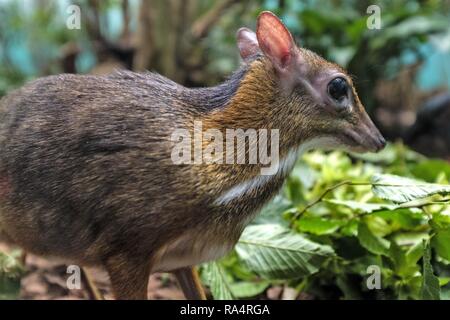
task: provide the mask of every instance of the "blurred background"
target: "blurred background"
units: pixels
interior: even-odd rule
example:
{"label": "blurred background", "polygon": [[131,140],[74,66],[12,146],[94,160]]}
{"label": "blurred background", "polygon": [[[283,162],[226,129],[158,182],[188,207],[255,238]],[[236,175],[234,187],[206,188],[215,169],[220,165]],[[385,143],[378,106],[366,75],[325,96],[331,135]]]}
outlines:
{"label": "blurred background", "polygon": [[[256,15],[262,10],[271,10],[281,17],[300,44],[345,67],[354,77],[359,94],[367,108],[386,136],[391,140],[402,139],[415,149],[429,156],[450,157],[450,13],[450,2],[434,0],[426,1],[373,1],[249,0],[245,1],[227,0],[81,0],[77,1],[31,0],[0,0],[0,96],[33,78],[62,72],[104,74],[121,67],[138,71],[153,70],[187,86],[207,86],[219,82],[238,66],[239,60],[234,37],[236,30],[243,25],[254,28]],[[71,12],[67,10],[72,3],[81,8],[81,28],[72,30],[65,26]],[[381,29],[367,28],[367,8],[374,4],[380,8]]]}
{"label": "blurred background", "polygon": [[[254,29],[257,15],[263,10],[270,10],[281,17],[300,45],[314,51],[346,68],[353,77],[361,99],[384,135],[391,141],[401,140],[413,149],[425,155],[450,160],[450,1],[428,0],[389,1],[375,0],[339,0],[327,1],[299,0],[102,0],[57,1],[53,0],[0,0],[0,97],[26,82],[41,76],[62,73],[81,73],[104,74],[123,68],[137,71],[152,70],[187,86],[210,86],[224,80],[240,63],[235,41],[236,30],[243,25]],[[21,297],[46,298],[63,293],[49,293],[51,288],[55,289],[61,280],[49,273],[44,280],[32,272],[25,285],[27,291]],[[157,280],[152,298],[182,297],[176,287],[166,285],[170,279],[156,274]],[[67,11],[71,3],[81,7],[81,28],[70,30],[65,23],[73,12]],[[369,29],[366,22],[372,14],[366,11],[371,4],[380,7],[381,29]],[[57,267],[32,257],[29,268],[40,271]],[[66,272],[63,267],[58,273]]]}
{"label": "blurred background", "polygon": [[[411,1],[376,1],[249,0],[245,1],[227,0],[103,0],[56,1],[52,0],[0,0],[0,95],[36,77],[65,72],[103,74],[119,68],[156,71],[186,86],[205,86],[216,84],[238,67],[239,58],[235,43],[235,31],[242,26],[255,27],[256,17],[261,10],[271,10],[281,17],[300,44],[345,67],[354,76],[357,89],[365,105],[386,136],[391,140],[402,139],[413,148],[429,156],[450,157],[450,1],[429,0]],[[65,26],[71,12],[66,11],[71,3],[81,7],[81,28],[72,30]],[[366,9],[374,4],[380,7],[381,29],[369,29],[366,23],[371,14]]]}

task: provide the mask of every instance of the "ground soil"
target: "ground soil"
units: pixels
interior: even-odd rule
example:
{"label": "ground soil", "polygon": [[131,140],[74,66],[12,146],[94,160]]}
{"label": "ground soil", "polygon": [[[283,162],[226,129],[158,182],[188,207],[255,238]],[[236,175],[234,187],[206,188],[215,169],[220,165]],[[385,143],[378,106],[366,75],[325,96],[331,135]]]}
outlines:
{"label": "ground soil", "polygon": [[[27,254],[25,264],[26,271],[21,280],[21,284],[20,299],[43,300],[47,300],[62,299],[66,300],[83,299],[90,299],[89,292],[86,288],[85,282],[81,284],[81,289],[76,289],[68,290],[66,282],[71,273],[67,273],[67,266],[57,261],[36,256],[31,254]],[[169,274],[157,274],[151,275],[148,290],[148,295],[150,299],[184,299],[183,294],[179,288],[177,283],[173,276]],[[99,290],[103,295],[105,299],[113,299],[110,288],[109,278],[106,272],[100,269],[89,268],[88,271]],[[5,244],[0,243],[0,251],[9,251],[12,249]]]}

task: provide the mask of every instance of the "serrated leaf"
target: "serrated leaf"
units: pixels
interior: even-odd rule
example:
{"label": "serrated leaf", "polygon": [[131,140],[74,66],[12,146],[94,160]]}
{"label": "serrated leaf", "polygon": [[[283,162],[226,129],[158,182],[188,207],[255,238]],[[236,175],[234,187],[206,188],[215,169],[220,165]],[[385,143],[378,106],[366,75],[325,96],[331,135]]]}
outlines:
{"label": "serrated leaf", "polygon": [[382,255],[388,256],[390,244],[387,240],[376,236],[371,232],[366,223],[360,221],[358,225],[358,239],[361,245],[372,253]]}
{"label": "serrated leaf", "polygon": [[440,292],[439,279],[435,276],[433,272],[433,268],[430,261],[431,259],[431,248],[428,242],[424,242],[423,268],[422,275],[422,279],[421,298],[425,300],[440,300]]}
{"label": "serrated leaf", "polygon": [[217,300],[229,300],[234,299],[232,292],[230,288],[227,280],[224,273],[225,272],[218,262],[210,262],[205,264],[203,270],[204,276],[213,296]]}
{"label": "serrated leaf", "polygon": [[372,177],[372,191],[380,198],[393,201],[399,203],[403,203],[428,197],[436,194],[445,195],[450,195],[450,185],[446,185],[427,183],[408,178],[393,175],[383,174],[377,174]]}
{"label": "serrated leaf", "polygon": [[241,261],[251,270],[263,277],[269,279],[290,279],[302,277],[317,272],[319,268],[326,258],[334,255],[334,251],[328,246],[318,244],[307,239],[301,235],[295,233],[279,225],[272,224],[250,226],[245,229],[236,247],[236,251]]}

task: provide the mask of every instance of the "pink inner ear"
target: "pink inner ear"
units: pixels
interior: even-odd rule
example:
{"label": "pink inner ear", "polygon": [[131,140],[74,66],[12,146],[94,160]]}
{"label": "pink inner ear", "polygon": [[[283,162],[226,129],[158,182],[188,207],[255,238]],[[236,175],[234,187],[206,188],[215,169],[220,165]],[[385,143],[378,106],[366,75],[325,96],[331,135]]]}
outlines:
{"label": "pink inner ear", "polygon": [[277,17],[271,13],[267,12],[263,12],[259,17],[257,29],[257,35],[260,46],[264,53],[269,56],[273,62],[283,68],[290,62],[293,51],[295,45],[292,37],[290,33],[287,29]]}
{"label": "pink inner ear", "polygon": [[284,67],[288,65],[290,61],[291,57],[291,53],[289,52],[283,55],[282,56],[281,60],[279,61],[281,61],[281,65]]}
{"label": "pink inner ear", "polygon": [[287,63],[289,63],[291,55],[291,51],[289,47],[284,46],[284,43],[279,41],[279,39],[274,39],[266,38],[261,41],[260,45],[262,49],[272,60],[276,60],[275,62],[279,64],[280,66],[285,67]]}

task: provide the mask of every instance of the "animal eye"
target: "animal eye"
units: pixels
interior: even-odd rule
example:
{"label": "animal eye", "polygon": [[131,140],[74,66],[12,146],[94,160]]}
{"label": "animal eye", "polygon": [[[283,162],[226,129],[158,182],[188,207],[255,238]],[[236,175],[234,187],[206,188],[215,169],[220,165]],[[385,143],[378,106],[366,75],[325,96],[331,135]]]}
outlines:
{"label": "animal eye", "polygon": [[337,77],[329,82],[328,87],[328,92],[331,97],[335,100],[339,102],[341,102],[346,96],[347,98],[348,88],[349,88],[347,82],[344,78],[340,77]]}

